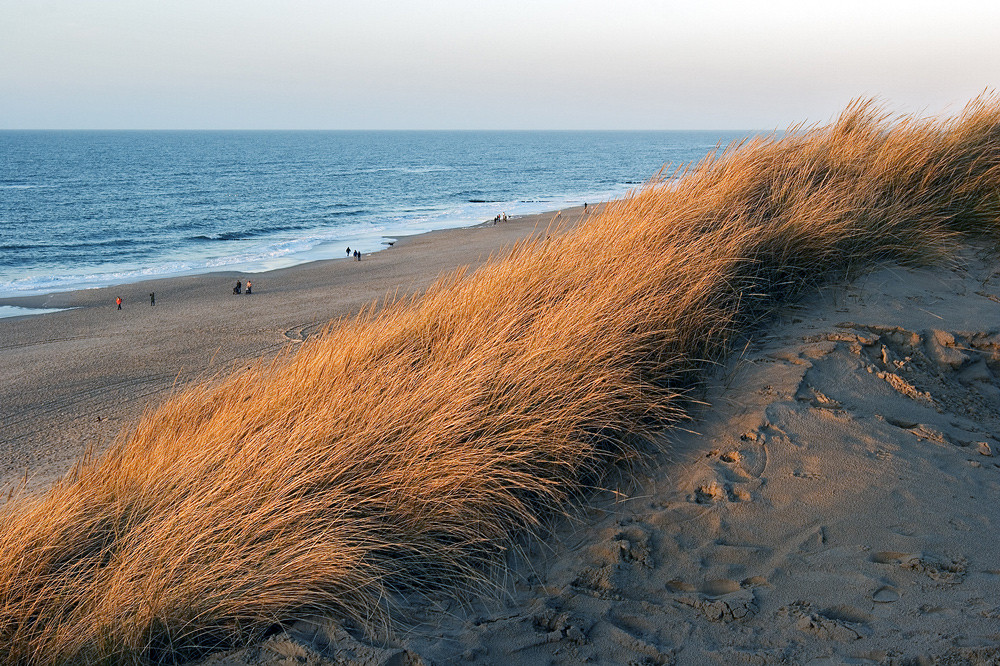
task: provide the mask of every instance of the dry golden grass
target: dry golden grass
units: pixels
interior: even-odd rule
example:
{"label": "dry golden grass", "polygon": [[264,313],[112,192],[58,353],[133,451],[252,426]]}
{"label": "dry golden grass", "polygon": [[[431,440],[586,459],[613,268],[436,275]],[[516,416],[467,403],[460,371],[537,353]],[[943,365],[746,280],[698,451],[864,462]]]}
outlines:
{"label": "dry golden grass", "polygon": [[1000,219],[1000,104],[984,97],[952,120],[890,119],[863,102],[852,106],[830,127],[794,131],[781,139],[755,139],[695,165],[680,179],[657,180],[568,231],[518,246],[474,273],[447,276],[421,297],[364,313],[305,343],[298,352],[174,396],[99,459],[84,462],[45,496],[15,498],[0,510],[0,661],[6,664],[173,662],[215,647],[252,640],[278,620],[318,611],[373,622],[393,592],[479,581],[513,539],[565,504],[617,463],[633,459],[644,436],[683,417],[686,398],[732,344],[778,305],[830,278],[886,261],[919,263],[944,257],[963,233],[997,238]]}

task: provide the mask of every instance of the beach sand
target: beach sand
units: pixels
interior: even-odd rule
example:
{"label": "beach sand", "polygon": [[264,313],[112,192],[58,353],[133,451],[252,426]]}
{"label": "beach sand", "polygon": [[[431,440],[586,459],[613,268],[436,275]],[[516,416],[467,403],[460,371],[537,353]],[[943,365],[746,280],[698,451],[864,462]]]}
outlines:
{"label": "beach sand", "polygon": [[[831,285],[783,311],[712,377],[696,418],[662,435],[662,448],[637,475],[619,474],[540,539],[525,542],[493,594],[457,597],[443,593],[395,599],[395,630],[383,636],[364,635],[357,627],[322,618],[292,619],[259,645],[210,656],[204,666],[311,664],[737,664],[1000,663],[1000,407],[1000,261],[972,246],[952,266],[917,269],[886,267],[849,284]],[[0,479],[9,486],[27,470],[31,487],[42,488],[69,468],[89,444],[100,448],[178,385],[269,355],[396,289],[403,295],[422,290],[446,269],[479,261],[550,223],[551,214],[501,224],[415,236],[361,261],[335,260],[250,276],[256,292],[250,297],[230,294],[237,273],[217,273],[0,303],[79,309],[0,322],[0,403],[3,409]],[[126,300],[121,313],[113,306],[116,293]]]}
{"label": "beach sand", "polygon": [[831,285],[804,302],[786,308],[711,380],[703,408],[693,421],[663,435],[663,453],[631,481],[592,498],[570,518],[557,520],[548,536],[525,545],[493,600],[444,594],[399,599],[397,630],[382,637],[365,636],[355,627],[320,618],[300,619],[257,646],[209,657],[204,666],[307,664],[905,664],[1000,664],[1000,440],[1000,264],[984,252],[969,248],[956,266],[922,269],[884,268],[847,285]]}
{"label": "beach sand", "polygon": [[[39,296],[0,299],[0,305],[74,309],[42,315],[0,319],[0,491],[6,492],[26,478],[29,489],[43,489],[64,474],[90,448],[100,451],[138,420],[143,411],[162,402],[172,389],[264,357],[268,357],[318,331],[330,321],[349,316],[395,292],[404,297],[424,290],[441,274],[466,265],[474,267],[520,239],[546,232],[550,225],[574,224],[583,214],[582,206],[562,211],[512,218],[506,222],[400,237],[390,249],[366,255],[359,262],[346,258],[320,261],[263,273],[220,272]],[[244,283],[250,278],[254,294],[237,296],[231,292],[237,278]],[[121,312],[114,305],[117,295],[124,300]],[[596,213],[601,207],[591,205],[586,214]],[[155,293],[155,307],[150,305],[149,292]]]}

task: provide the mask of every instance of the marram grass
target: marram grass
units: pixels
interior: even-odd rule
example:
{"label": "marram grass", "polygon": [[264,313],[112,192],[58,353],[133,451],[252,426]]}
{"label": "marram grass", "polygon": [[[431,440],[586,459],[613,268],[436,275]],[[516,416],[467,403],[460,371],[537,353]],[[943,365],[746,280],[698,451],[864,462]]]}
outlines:
{"label": "marram grass", "polygon": [[480,581],[505,548],[616,465],[640,455],[636,442],[683,417],[685,400],[735,341],[775,308],[831,278],[886,262],[919,263],[942,259],[966,233],[997,239],[1000,222],[1000,103],[983,96],[954,119],[889,118],[867,103],[852,104],[835,124],[742,143],[692,166],[678,178],[655,180],[572,229],[517,246],[473,273],[445,276],[424,295],[364,312],[271,362],[186,390],[167,401],[99,458],[85,461],[44,496],[16,496],[0,509],[0,662],[11,665],[81,663],[142,664],[185,660],[209,649],[254,640],[277,621],[316,612],[374,622],[393,593]]}

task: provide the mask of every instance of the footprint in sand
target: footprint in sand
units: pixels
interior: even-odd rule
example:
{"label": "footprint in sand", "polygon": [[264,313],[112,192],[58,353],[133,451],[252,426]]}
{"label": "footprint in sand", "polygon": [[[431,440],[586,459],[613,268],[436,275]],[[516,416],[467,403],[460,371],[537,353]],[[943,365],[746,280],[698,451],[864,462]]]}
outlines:
{"label": "footprint in sand", "polygon": [[778,610],[777,617],[792,621],[796,629],[816,638],[841,642],[851,642],[863,638],[870,618],[867,614],[847,606],[839,606],[819,611],[815,610],[809,601],[797,601]]}
{"label": "footprint in sand", "polygon": [[[715,579],[706,581],[697,588],[699,595],[683,594],[676,598],[677,603],[694,609],[711,622],[727,623],[749,619],[758,613],[759,607],[754,590],[750,587],[745,587],[735,581],[727,579]],[[668,582],[667,590],[692,592],[695,586],[671,580],[672,585]]]}
{"label": "footprint in sand", "polygon": [[835,411],[843,409],[841,403],[827,396],[816,388],[803,380],[800,384],[794,397],[797,401],[806,403],[815,408]]}
{"label": "footprint in sand", "polygon": [[964,581],[967,573],[967,560],[963,558],[946,558],[924,553],[907,553],[892,551],[881,551],[873,554],[870,559],[874,562],[880,564],[890,564],[899,566],[901,569],[923,574],[935,581],[947,584],[957,585]]}
{"label": "footprint in sand", "polygon": [[732,502],[747,502],[752,500],[752,496],[749,491],[742,487],[731,483],[720,483],[716,481],[712,481],[697,488],[691,498],[693,502],[700,504],[711,504],[717,502],[727,501]]}
{"label": "footprint in sand", "polygon": [[755,455],[751,452],[745,457],[739,450],[732,450],[721,454],[719,457],[719,464],[716,465],[716,472],[727,481],[734,483],[743,483],[755,479],[755,475],[748,471],[744,463],[754,459]]}
{"label": "footprint in sand", "polygon": [[769,423],[765,422],[754,432],[741,435],[741,441],[748,442],[740,448],[740,459],[739,463],[740,469],[750,477],[756,479],[760,478],[766,469],[768,458],[768,446],[775,437],[781,438],[782,434],[774,429]]}
{"label": "footprint in sand", "polygon": [[900,597],[899,592],[894,588],[888,586],[884,586],[877,589],[872,596],[873,601],[884,604],[898,601]]}

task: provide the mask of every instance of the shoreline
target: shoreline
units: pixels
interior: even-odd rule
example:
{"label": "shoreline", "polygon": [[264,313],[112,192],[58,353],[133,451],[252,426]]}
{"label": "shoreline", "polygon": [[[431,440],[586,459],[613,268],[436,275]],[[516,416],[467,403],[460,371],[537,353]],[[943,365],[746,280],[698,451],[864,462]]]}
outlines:
{"label": "shoreline", "polygon": [[[363,256],[363,261],[324,259],[259,273],[224,271],[152,279],[106,287],[2,298],[0,305],[39,308],[67,308],[56,312],[0,318],[0,404],[5,405],[0,417],[0,491],[7,491],[26,478],[27,489],[36,491],[57,480],[90,449],[99,452],[136,423],[143,412],[161,403],[171,391],[233,369],[237,364],[269,357],[322,329],[329,322],[355,315],[363,308],[394,294],[401,297],[422,292],[443,274],[464,266],[473,269],[518,241],[545,232],[554,220],[573,226],[583,217],[582,205],[566,209],[516,217],[494,226],[491,222],[398,237],[392,246]],[[233,282],[249,278],[254,284],[254,294],[232,295]],[[587,207],[587,215],[600,211],[602,203]],[[156,293],[156,306],[150,307],[149,292]],[[117,311],[115,297],[123,298],[123,310]]]}

